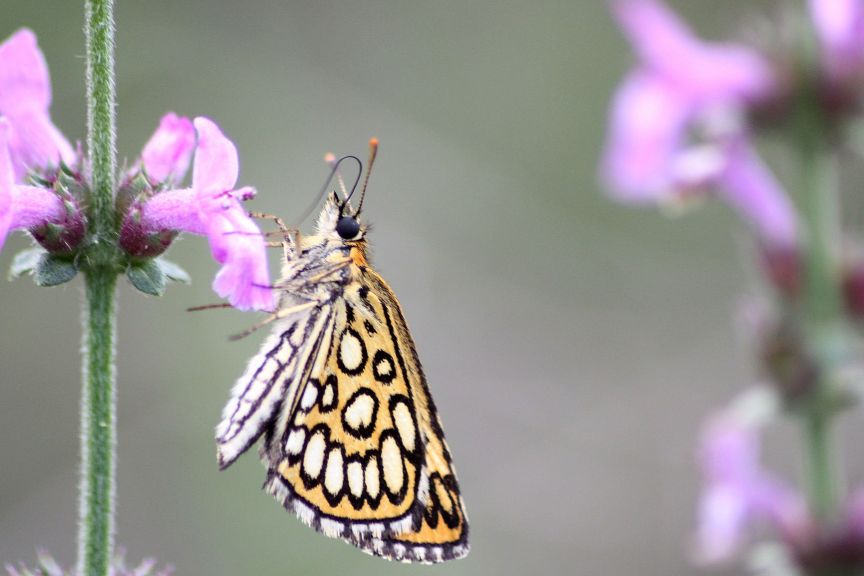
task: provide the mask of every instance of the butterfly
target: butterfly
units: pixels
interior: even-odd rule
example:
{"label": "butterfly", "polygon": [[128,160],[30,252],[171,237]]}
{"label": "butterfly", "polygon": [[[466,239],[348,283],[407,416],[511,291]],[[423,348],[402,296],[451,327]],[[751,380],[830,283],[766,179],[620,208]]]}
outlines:
{"label": "butterfly", "polygon": [[[370,140],[370,159],[357,210],[352,212],[349,202],[359,181],[359,174],[349,195],[340,177],[344,199],[334,191],[329,194],[320,213],[315,235],[301,237],[291,234],[277,218],[284,236],[282,277],[275,287],[281,294],[277,311],[259,325],[274,323],[272,332],[235,386],[217,429],[218,463],[224,470],[261,438],[260,456],[268,471],[264,489],[307,524],[327,536],[342,539],[375,556],[406,562],[435,563],[466,556],[469,550],[467,517],[448,446],[399,302],[384,279],[371,266],[367,258],[367,226],[358,220],[378,142]],[[329,182],[342,160],[358,158],[349,155],[332,164]]]}

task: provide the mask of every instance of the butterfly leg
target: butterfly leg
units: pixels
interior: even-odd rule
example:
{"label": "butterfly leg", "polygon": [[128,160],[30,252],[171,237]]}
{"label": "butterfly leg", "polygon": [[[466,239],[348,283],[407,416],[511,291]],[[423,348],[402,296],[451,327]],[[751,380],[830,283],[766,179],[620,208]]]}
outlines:
{"label": "butterfly leg", "polygon": [[315,275],[305,279],[305,283],[314,284],[322,281],[329,276],[347,267],[351,262],[350,258],[337,262]]}
{"label": "butterfly leg", "polygon": [[329,276],[345,268],[351,264],[350,258],[334,263],[322,268],[322,270],[314,275],[307,278],[304,278],[300,281],[294,281],[287,283],[270,286],[271,289],[278,290],[284,290],[292,293],[296,296],[303,298],[308,298],[299,288],[305,288],[323,281]]}
{"label": "butterfly leg", "polygon": [[279,229],[278,235],[283,239],[277,242],[266,242],[269,247],[281,247],[283,250],[283,256],[286,261],[292,259],[292,245],[299,249],[300,233],[298,229],[294,228],[289,228],[281,217],[272,214],[260,212],[250,212],[249,215],[254,218],[269,220],[273,221]]}
{"label": "butterfly leg", "polygon": [[198,306],[190,307],[185,310],[188,312],[194,312],[212,309],[233,308],[232,304],[226,303],[216,303],[214,304],[200,305]]}
{"label": "butterfly leg", "polygon": [[248,336],[261,328],[270,324],[275,321],[286,317],[297,312],[318,306],[318,302],[313,301],[298,305],[280,309],[270,315],[266,318],[240,333],[230,336],[229,340],[235,341]]}

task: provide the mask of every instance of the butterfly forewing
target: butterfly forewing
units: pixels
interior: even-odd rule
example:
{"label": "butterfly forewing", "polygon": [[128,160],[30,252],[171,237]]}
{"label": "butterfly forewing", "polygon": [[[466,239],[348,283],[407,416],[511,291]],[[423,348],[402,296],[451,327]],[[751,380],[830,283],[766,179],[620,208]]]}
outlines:
{"label": "butterfly forewing", "polygon": [[[436,562],[464,556],[468,551],[467,519],[443,431],[399,303],[383,279],[370,268],[365,258],[365,241],[343,242],[332,234],[306,238],[292,260],[284,263],[282,309],[299,298],[317,303],[311,310],[293,313],[276,323],[273,334],[236,386],[217,433],[221,460],[226,466],[264,433],[261,458],[269,470],[265,488],[304,522],[330,537],[339,537],[376,556],[411,562]],[[334,225],[341,211],[333,195],[319,218],[319,233]]]}

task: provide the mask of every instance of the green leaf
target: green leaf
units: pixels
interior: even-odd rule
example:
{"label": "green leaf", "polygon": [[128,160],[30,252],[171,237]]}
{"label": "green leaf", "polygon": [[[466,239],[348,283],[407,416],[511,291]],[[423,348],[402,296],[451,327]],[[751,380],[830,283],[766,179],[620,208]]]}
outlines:
{"label": "green leaf", "polygon": [[191,279],[189,275],[184,269],[174,262],[161,258],[157,258],[156,261],[167,279],[176,283],[189,284],[191,283]]}
{"label": "green leaf", "polygon": [[8,273],[8,278],[10,281],[21,277],[26,274],[32,274],[37,267],[41,258],[46,252],[42,247],[33,247],[24,250],[15,255]]}
{"label": "green leaf", "polygon": [[52,255],[48,253],[44,253],[40,258],[36,267],[34,280],[37,285],[45,287],[58,285],[68,282],[74,278],[78,271],[76,265],[71,260]]}
{"label": "green leaf", "polygon": [[127,276],[133,286],[143,293],[155,296],[160,296],[165,292],[166,279],[166,275],[158,263],[154,259],[140,264],[131,266],[127,272]]}

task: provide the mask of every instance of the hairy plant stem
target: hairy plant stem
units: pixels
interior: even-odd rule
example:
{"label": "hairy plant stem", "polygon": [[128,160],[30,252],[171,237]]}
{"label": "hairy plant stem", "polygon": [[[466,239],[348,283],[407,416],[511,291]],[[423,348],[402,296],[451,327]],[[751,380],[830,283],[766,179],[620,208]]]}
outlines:
{"label": "hairy plant stem", "polygon": [[87,307],[84,349],[86,355],[81,407],[82,447],[79,541],[78,574],[90,576],[106,576],[113,553],[115,469],[115,377],[114,360],[115,316],[116,312],[115,295],[117,276],[111,269],[102,271],[90,271],[86,277],[86,293]]}
{"label": "hairy plant stem", "polygon": [[804,184],[802,210],[805,244],[805,288],[802,317],[808,350],[817,366],[817,374],[802,414],[804,422],[803,426],[808,455],[809,502],[814,515],[821,520],[829,520],[837,509],[838,493],[831,428],[834,410],[832,405],[831,380],[834,369],[843,358],[849,344],[843,318],[843,303],[839,276],[840,218],[838,207],[838,186],[834,161],[828,141],[827,128],[815,98],[803,99],[799,107],[799,140]]}
{"label": "hairy plant stem", "polygon": [[85,32],[86,36],[88,123],[87,130],[87,146],[92,174],[92,185],[88,199],[88,218],[92,234],[91,243],[81,259],[86,288],[86,308],[83,343],[84,362],[81,413],[81,474],[77,573],[83,576],[107,576],[114,546],[115,435],[115,397],[116,393],[115,354],[116,287],[118,272],[117,232],[114,209],[114,183],[116,169],[113,0],[86,0]]}

